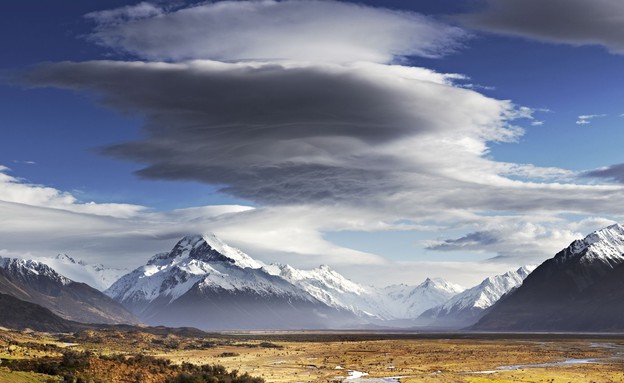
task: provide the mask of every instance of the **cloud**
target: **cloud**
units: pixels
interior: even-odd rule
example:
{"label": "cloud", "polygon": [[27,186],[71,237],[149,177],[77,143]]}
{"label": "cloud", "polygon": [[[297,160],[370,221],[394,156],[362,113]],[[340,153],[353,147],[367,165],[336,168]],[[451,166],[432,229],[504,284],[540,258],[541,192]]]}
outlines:
{"label": "cloud", "polygon": [[405,218],[433,216],[444,210],[491,211],[549,211],[554,213],[611,214],[615,200],[624,200],[619,185],[577,185],[577,174],[564,169],[538,167],[533,165],[498,162],[488,157],[490,143],[495,142],[514,142],[524,133],[515,123],[523,120],[532,121],[533,110],[453,85],[456,74],[442,74],[422,68],[366,63],[343,64],[287,62],[252,62],[230,63],[196,60],[184,63],[156,63],[101,61],[48,64],[26,74],[25,79],[34,86],[52,86],[78,90],[96,91],[104,104],[120,112],[135,111],[146,117],[145,138],[104,148],[103,154],[146,164],[137,174],[145,178],[198,181],[220,186],[222,191],[261,205],[342,205],[403,214]]}
{"label": "cloud", "polygon": [[604,114],[596,114],[592,115],[582,115],[578,116],[578,120],[576,122],[577,125],[586,125],[590,124],[592,119],[604,117],[607,116]]}
{"label": "cloud", "polygon": [[118,25],[120,24],[142,19],[149,18],[162,15],[165,11],[156,5],[146,2],[142,2],[136,5],[120,7],[116,9],[99,11],[88,13],[85,17],[94,21],[99,24],[103,28],[106,26]]}
{"label": "cloud", "polygon": [[[260,203],[277,204],[304,203],[324,201],[354,201],[391,194],[417,187],[420,179],[427,178],[440,167],[455,172],[461,159],[471,166],[487,151],[486,141],[506,142],[515,140],[523,131],[507,122],[531,114],[525,109],[515,109],[510,102],[491,99],[476,92],[454,87],[449,76],[420,68],[361,63],[355,64],[323,64],[256,62],[236,63],[197,61],[177,64],[99,61],[79,63],[60,63],[43,66],[27,76],[32,84],[95,90],[102,95],[104,103],[120,111],[135,110],[146,116],[146,139],[104,148],[104,154],[148,164],[138,174],[145,178],[195,180],[223,186],[222,191]],[[437,157],[429,156],[432,150],[436,151]]]}
{"label": "cloud", "polygon": [[530,221],[526,221],[527,217],[503,218],[498,217],[491,220],[485,219],[480,224],[483,230],[467,234],[459,238],[440,241],[429,241],[426,249],[439,251],[470,252],[488,252],[498,254],[492,260],[510,263],[538,263],[550,257],[576,239],[583,238],[582,234],[566,228],[566,224],[559,220],[546,224],[535,223],[536,216]]}
{"label": "cloud", "polygon": [[624,4],[619,0],[596,0],[591,2],[583,0],[486,0],[484,9],[474,13],[457,17],[467,26],[491,32],[524,37],[545,42],[568,44],[575,46],[592,45],[601,45],[608,49],[611,53],[624,54],[624,37],[621,32],[624,27]]}
{"label": "cloud", "polygon": [[606,114],[595,114],[591,115],[582,115],[578,116],[578,120],[576,122],[577,125],[586,125],[590,124],[592,119],[604,117],[606,117]]}
{"label": "cloud", "polygon": [[182,9],[168,11],[147,3],[89,14],[90,18],[97,22],[97,28],[90,38],[99,44],[132,54],[137,57],[161,61],[181,61],[191,59],[206,59],[223,61],[287,59],[292,60],[340,62],[362,61],[384,63],[406,56],[437,57],[455,49],[467,35],[462,29],[437,22],[430,18],[414,13],[332,1],[262,0],[258,1],[222,1],[197,5]]}
{"label": "cloud", "polygon": [[117,217],[132,217],[146,208],[137,205],[110,203],[80,202],[72,194],[49,187],[31,184],[7,174],[10,170],[8,167],[0,165],[0,201],[3,201],[70,211]]}
{"label": "cloud", "polygon": [[[14,180],[6,183],[32,194],[29,207],[11,201],[0,206],[21,224],[1,228],[15,247],[16,228],[27,230],[26,221],[41,222],[41,230],[31,230],[46,239],[47,248],[71,249],[130,262],[168,248],[184,233],[212,231],[261,259],[310,266],[328,262],[352,270],[360,263],[399,268],[379,255],[344,248],[324,240],[324,231],[420,230],[429,226],[467,234],[429,246],[433,250],[490,251],[517,265],[551,256],[577,234],[571,228],[556,229],[562,214],[601,215],[624,214],[624,189],[619,185],[582,184],[579,174],[570,170],[496,161],[489,149],[494,142],[517,142],[525,132],[520,124],[533,124],[536,110],[486,96],[461,85],[464,75],[438,73],[429,69],[383,64],[412,54],[438,55],[456,43],[455,31],[417,15],[336,2],[288,1],[229,2],[225,1],[176,10],[123,8],[110,14],[91,15],[99,24],[92,38],[102,44],[157,62],[129,61],[97,61],[44,64],[24,74],[21,80],[33,87],[49,86],[98,94],[101,103],[120,113],[136,112],[145,118],[142,138],[101,149],[102,154],[143,164],[137,175],[145,178],[199,181],[218,186],[222,192],[251,201],[259,208],[197,208],[158,213],[139,210],[113,217],[94,216],[100,205],[86,206],[67,193]],[[55,222],[68,221],[67,230],[48,232]],[[39,204],[31,202],[41,194],[48,193]]]}
{"label": "cloud", "polygon": [[584,176],[589,177],[597,178],[610,179],[620,183],[624,183],[624,164],[616,164],[608,167],[598,169],[590,171],[584,173]]}

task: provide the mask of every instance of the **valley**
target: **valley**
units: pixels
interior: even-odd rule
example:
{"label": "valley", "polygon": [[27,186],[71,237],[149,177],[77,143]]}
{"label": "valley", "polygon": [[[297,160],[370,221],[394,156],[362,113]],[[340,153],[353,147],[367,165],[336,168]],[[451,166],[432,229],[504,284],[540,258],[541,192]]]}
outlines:
{"label": "valley", "polygon": [[221,365],[228,371],[238,371],[237,376],[256,377],[270,383],[319,382],[386,383],[437,382],[615,382],[624,382],[624,339],[621,335],[503,334],[468,334],[464,333],[430,334],[352,332],[268,332],[203,333],[192,330],[171,331],[161,328],[128,329],[83,330],[72,334],[56,334],[0,330],[0,382],[61,382],[63,377],[32,372],[23,366],[41,366],[43,362],[74,360],[71,375],[89,382],[173,382],[181,373],[207,365]]}

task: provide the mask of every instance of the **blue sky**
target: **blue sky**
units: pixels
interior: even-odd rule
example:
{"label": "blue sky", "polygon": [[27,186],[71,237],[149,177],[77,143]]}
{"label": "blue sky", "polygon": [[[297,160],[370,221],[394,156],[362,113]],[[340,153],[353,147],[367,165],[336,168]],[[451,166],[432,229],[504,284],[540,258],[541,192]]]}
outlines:
{"label": "blue sky", "polygon": [[[541,261],[573,239],[621,218],[619,173],[603,169],[623,162],[622,49],[611,24],[600,19],[624,9],[615,1],[599,0],[585,23],[586,3],[571,1],[563,14],[550,14],[562,1],[446,1],[280,2],[157,3],[118,1],[47,2],[26,1],[3,4],[0,42],[3,47],[1,98],[0,193],[7,229],[0,225],[1,250],[8,254],[52,255],[63,250],[78,258],[113,264],[138,265],[154,251],[165,250],[185,231],[213,231],[257,257],[305,266],[327,262],[357,280],[417,282],[427,276],[438,276],[469,285],[487,274]],[[67,229],[37,228],[32,208],[53,209]],[[105,232],[111,243],[72,228],[84,219]],[[515,20],[522,13],[535,15],[530,24]],[[573,32],[565,28],[576,18],[582,21]],[[147,64],[139,69],[128,64],[137,60]],[[261,43],[250,42],[250,30]],[[247,94],[269,94],[265,100]],[[413,84],[398,84],[408,77]]]}

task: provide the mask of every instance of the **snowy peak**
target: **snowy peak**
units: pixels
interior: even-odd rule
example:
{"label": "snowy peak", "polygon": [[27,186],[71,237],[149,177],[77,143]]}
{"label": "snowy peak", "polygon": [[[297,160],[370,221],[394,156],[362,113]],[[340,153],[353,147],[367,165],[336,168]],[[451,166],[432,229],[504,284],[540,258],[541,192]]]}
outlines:
{"label": "snowy peak", "polygon": [[262,295],[296,296],[303,299],[312,298],[298,288],[278,277],[278,273],[270,273],[262,262],[257,261],[241,251],[226,244],[212,234],[186,236],[176,243],[170,252],[157,254],[144,265],[125,275],[112,285],[105,293],[122,302],[139,302],[148,303],[158,299],[168,302],[172,302],[196,288],[204,292],[217,290],[243,293],[247,292]]}
{"label": "snowy peak", "polygon": [[422,318],[427,319],[434,319],[447,324],[452,323],[458,326],[466,326],[474,323],[484,314],[485,310],[493,305],[504,295],[522,285],[523,281],[536,267],[531,265],[524,266],[514,271],[510,271],[503,274],[486,278],[478,285],[464,291],[451,298],[442,305],[433,308],[423,313]]}
{"label": "snowy peak", "polygon": [[85,283],[98,290],[102,291],[108,288],[118,279],[129,271],[126,269],[108,268],[101,264],[89,264],[81,260],[77,260],[66,254],[58,254],[57,256],[41,258],[37,259],[38,262],[45,264],[64,276],[74,281]]}
{"label": "snowy peak", "polygon": [[461,292],[465,289],[459,285],[449,282],[441,278],[427,278],[424,282],[417,286],[417,288],[428,289],[434,289],[442,291],[445,291],[456,294]]}
{"label": "snowy peak", "polygon": [[581,262],[593,263],[595,260],[613,266],[624,262],[624,226],[619,224],[615,224],[589,234],[584,239],[574,241],[570,246],[556,255],[555,258],[565,262],[580,255]]}
{"label": "snowy peak", "polygon": [[27,280],[32,278],[43,277],[49,278],[51,280],[59,283],[63,285],[68,285],[72,281],[58,273],[53,269],[44,263],[34,260],[27,260],[15,258],[4,258],[0,257],[0,267],[8,272],[12,275],[22,280]]}
{"label": "snowy peak", "polygon": [[188,259],[192,259],[207,263],[224,262],[232,264],[242,268],[248,268],[259,269],[265,265],[260,262],[255,260],[241,251],[224,243],[213,234],[195,235],[186,236],[179,241],[169,253],[161,253],[154,256],[148,263],[154,265],[161,265],[172,262],[176,263]]}
{"label": "snowy peak", "polygon": [[416,318],[425,311],[429,309],[442,304],[465,289],[460,286],[449,282],[439,278],[428,278],[423,282],[416,286],[408,286],[403,284],[389,286],[381,290],[382,297],[385,297],[384,304],[391,317],[396,318]]}
{"label": "snowy peak", "polygon": [[75,264],[77,263],[74,259],[66,254],[62,253],[60,253],[54,257],[55,260],[66,263]]}

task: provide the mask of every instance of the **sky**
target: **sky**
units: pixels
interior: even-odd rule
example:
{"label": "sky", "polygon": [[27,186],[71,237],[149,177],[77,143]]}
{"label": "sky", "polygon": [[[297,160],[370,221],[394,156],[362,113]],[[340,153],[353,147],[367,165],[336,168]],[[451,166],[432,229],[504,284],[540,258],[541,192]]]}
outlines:
{"label": "sky", "polygon": [[624,5],[618,0],[501,0],[343,1],[292,0],[224,1],[102,1],[58,2],[28,0],[3,4],[0,19],[2,55],[0,70],[0,256],[39,257],[65,253],[88,262],[131,268],[143,264],[152,254],[169,250],[184,234],[212,232],[261,261],[286,263],[307,269],[326,263],[355,281],[383,286],[394,283],[418,284],[427,277],[441,277],[469,288],[487,276],[546,260],[577,238],[621,220],[624,215],[624,104],[624,36]]}

